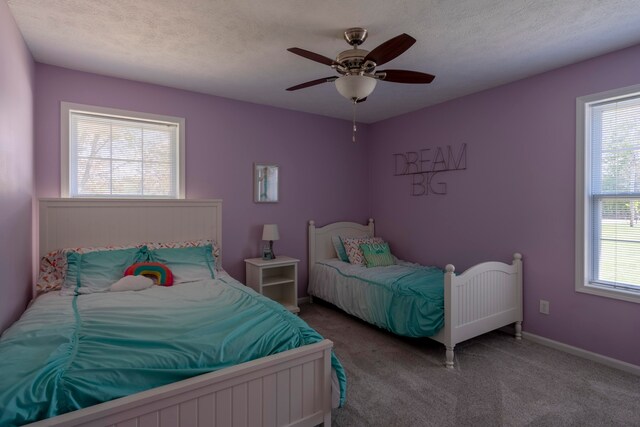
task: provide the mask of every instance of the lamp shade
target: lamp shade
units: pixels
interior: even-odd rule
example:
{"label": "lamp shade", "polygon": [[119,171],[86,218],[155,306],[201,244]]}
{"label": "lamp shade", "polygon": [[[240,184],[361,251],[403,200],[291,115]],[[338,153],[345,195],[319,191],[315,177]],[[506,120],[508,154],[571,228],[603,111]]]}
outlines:
{"label": "lamp shade", "polygon": [[279,233],[277,224],[264,224],[263,229],[262,240],[271,241],[279,240]]}
{"label": "lamp shade", "polygon": [[377,80],[371,77],[359,75],[346,75],[335,80],[335,84],[338,91],[342,96],[350,100],[358,100],[367,97],[372,93],[376,86]]}

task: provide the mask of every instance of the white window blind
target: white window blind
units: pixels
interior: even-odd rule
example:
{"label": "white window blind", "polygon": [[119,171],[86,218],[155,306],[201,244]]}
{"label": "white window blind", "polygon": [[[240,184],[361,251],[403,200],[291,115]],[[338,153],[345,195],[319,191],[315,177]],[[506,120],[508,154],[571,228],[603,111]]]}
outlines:
{"label": "white window blind", "polygon": [[640,291],[640,94],[633,94],[625,97],[587,104],[587,131],[590,144],[590,165],[589,202],[589,226],[591,235],[589,253],[589,283],[629,291]]}
{"label": "white window blind", "polygon": [[80,111],[69,111],[69,197],[99,197],[180,198],[179,167],[179,139],[178,124],[149,120],[132,119]]}

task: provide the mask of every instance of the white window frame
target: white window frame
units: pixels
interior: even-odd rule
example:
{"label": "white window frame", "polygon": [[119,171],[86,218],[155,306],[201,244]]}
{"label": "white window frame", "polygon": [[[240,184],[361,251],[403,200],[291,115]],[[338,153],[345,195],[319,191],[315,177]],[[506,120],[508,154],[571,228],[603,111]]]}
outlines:
{"label": "white window frame", "polygon": [[595,104],[629,97],[640,93],[640,84],[584,96],[576,98],[576,209],[575,226],[576,244],[575,267],[575,291],[632,302],[640,303],[640,292],[589,282],[590,274],[589,255],[593,241],[591,222],[590,196],[591,176],[591,159],[590,120],[589,109],[591,105]]}
{"label": "white window frame", "polygon": [[[178,156],[176,164],[178,181],[177,186],[177,199],[185,199],[185,119],[180,117],[168,116],[111,108],[66,102],[61,102],[61,198],[71,198],[70,191],[70,126],[71,112],[78,112],[117,118],[122,118],[131,120],[157,122],[172,124],[177,126],[177,135],[178,143],[177,156]],[[133,198],[144,199],[156,199],[159,197],[151,196],[136,196]],[[122,196],[115,196],[108,195],[100,198],[112,199],[123,198],[127,198]],[[74,196],[74,198],[82,198],[82,196]]]}

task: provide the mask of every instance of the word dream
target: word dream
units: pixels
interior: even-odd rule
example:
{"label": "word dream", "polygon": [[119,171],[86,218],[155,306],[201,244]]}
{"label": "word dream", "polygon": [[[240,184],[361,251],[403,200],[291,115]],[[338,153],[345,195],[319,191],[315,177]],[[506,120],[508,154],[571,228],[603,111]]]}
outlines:
{"label": "word dream", "polygon": [[433,179],[439,174],[452,171],[465,170],[467,165],[466,154],[466,143],[461,145],[456,153],[451,146],[422,149],[418,151],[411,151],[393,154],[394,160],[394,176],[411,176],[411,196],[425,196],[430,194],[443,195],[447,194],[447,186],[446,182],[437,182]]}

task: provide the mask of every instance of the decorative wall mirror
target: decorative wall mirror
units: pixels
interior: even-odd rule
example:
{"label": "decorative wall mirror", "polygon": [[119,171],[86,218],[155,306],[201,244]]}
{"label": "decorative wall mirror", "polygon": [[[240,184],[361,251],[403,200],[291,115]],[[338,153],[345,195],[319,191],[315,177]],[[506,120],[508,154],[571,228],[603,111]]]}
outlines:
{"label": "decorative wall mirror", "polygon": [[254,163],[254,202],[259,203],[276,203],[279,199],[279,167],[276,165],[270,165],[259,163]]}

